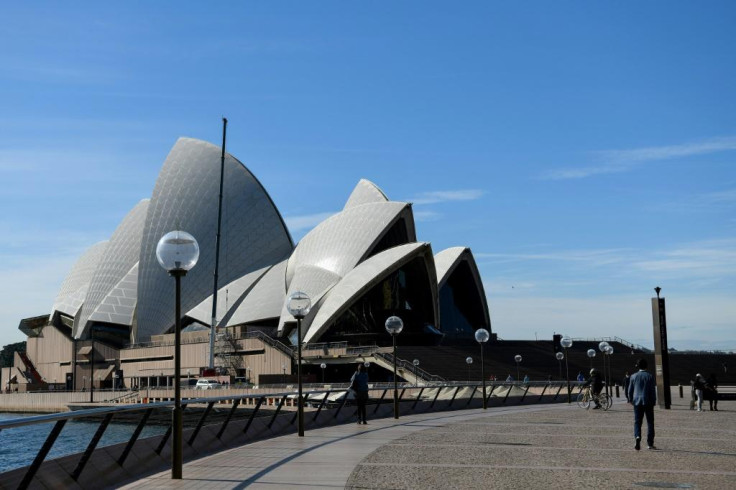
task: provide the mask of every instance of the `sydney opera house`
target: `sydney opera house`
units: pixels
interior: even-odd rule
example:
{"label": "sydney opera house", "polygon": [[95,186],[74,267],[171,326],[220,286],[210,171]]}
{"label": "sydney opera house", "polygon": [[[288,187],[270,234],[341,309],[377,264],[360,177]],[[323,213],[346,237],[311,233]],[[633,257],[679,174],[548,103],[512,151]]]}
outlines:
{"label": "sydney opera house", "polygon": [[[280,212],[256,177],[237,159],[226,153],[224,166],[217,304],[217,342],[215,356],[220,373],[256,381],[293,370],[292,346],[297,343],[296,321],[285,308],[285,299],[296,290],[308,293],[313,306],[301,325],[305,353],[326,349],[391,345],[391,338],[383,326],[387,316],[398,315],[405,323],[400,342],[405,345],[435,345],[454,339],[471,338],[476,328],[490,329],[490,318],[482,281],[470,249],[458,246],[435,253],[429,243],[417,240],[411,203],[392,201],[373,182],[360,180],[350,194],[343,209],[315,227],[295,245]],[[198,262],[182,281],[181,309],[183,317],[182,377],[200,376],[210,357],[209,334],[211,325],[221,160],[221,148],[199,140],[182,138],[177,141],[163,164],[150,199],[141,200],[124,218],[108,241],[92,245],[78,260],[62,284],[49,314],[22,320],[19,327],[28,337],[26,354],[16,355],[15,364],[2,377],[22,385],[54,385],[58,388],[81,389],[94,382],[95,387],[132,386],[167,383],[173,379],[174,282],[156,260],[157,241],[170,230],[185,230],[197,239],[201,250]]]}

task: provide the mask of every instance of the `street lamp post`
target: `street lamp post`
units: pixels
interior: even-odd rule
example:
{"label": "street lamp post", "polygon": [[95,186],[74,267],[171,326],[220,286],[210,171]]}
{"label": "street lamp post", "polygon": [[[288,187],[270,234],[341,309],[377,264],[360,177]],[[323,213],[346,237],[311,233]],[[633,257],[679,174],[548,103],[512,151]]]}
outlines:
{"label": "street lamp post", "polygon": [[556,359],[558,360],[559,374],[559,378],[562,379],[561,362],[564,357],[565,357],[563,353],[561,352],[557,352],[555,355]]}
{"label": "street lamp post", "polygon": [[326,383],[325,382],[325,370],[327,366],[326,363],[322,363],[321,362],[320,367],[322,371],[322,384]]}
{"label": "street lamp post", "polygon": [[465,361],[468,367],[468,383],[470,383],[471,373],[471,367],[473,363],[473,358],[469,356],[468,356]]}
{"label": "street lamp post", "polygon": [[172,446],[172,479],[181,479],[183,458],[182,447],[182,413],[180,384],[179,380],[181,363],[181,278],[196,265],[199,255],[199,247],[195,237],[183,231],[172,231],[163,236],[157,244],[156,255],[159,263],[169,274],[175,278],[175,338],[174,361],[174,378],[175,382],[174,391],[175,404],[172,414],[172,429],[173,435]]}
{"label": "street lamp post", "polygon": [[596,351],[593,349],[588,349],[587,354],[587,355],[590,359],[590,364],[591,370],[593,367],[593,359],[596,355]]}
{"label": "street lamp post", "polygon": [[567,387],[568,403],[571,404],[571,390],[569,373],[569,369],[567,351],[573,344],[572,340],[569,336],[565,335],[560,339],[560,344],[565,350],[566,373]]}
{"label": "street lamp post", "polygon": [[520,377],[520,371],[519,366],[522,360],[522,356],[517,354],[514,358],[515,361],[517,366],[517,382],[520,382],[521,378]]}
{"label": "street lamp post", "polygon": [[91,345],[90,358],[89,356],[90,362],[90,367],[91,371],[90,378],[90,403],[93,403],[94,387],[94,365],[95,361],[94,356],[94,326],[92,326],[90,330],[91,330]]}
{"label": "street lamp post", "polygon": [[488,330],[482,328],[475,331],[475,338],[478,343],[480,347],[481,369],[482,389],[483,401],[482,405],[483,409],[487,409],[486,391],[486,387],[484,369],[484,349],[485,343],[489,340],[490,336]]}
{"label": "street lamp post", "polygon": [[611,367],[611,357],[609,357],[613,354],[614,350],[613,346],[609,345],[608,346],[606,350],[606,354],[608,359],[608,376],[609,382],[611,385],[608,395],[611,397],[613,396],[613,385]]}
{"label": "street lamp post", "polygon": [[311,309],[311,301],[308,295],[300,290],[290,295],[287,301],[287,309],[292,316],[297,320],[297,368],[298,398],[297,402],[298,420],[298,436],[304,437],[304,420],[302,388],[302,345],[301,322]]}
{"label": "street lamp post", "polygon": [[607,356],[606,356],[609,345],[606,341],[601,341],[598,346],[600,351],[603,355],[603,372],[605,388],[605,391],[608,396],[609,392],[609,384],[607,366],[606,368],[607,363],[606,362]]}
{"label": "street lamp post", "polygon": [[398,386],[397,383],[397,349],[396,338],[398,334],[400,334],[403,329],[403,321],[397,316],[391,316],[386,320],[385,325],[386,331],[392,336],[393,346],[393,367],[394,389],[393,400],[394,416],[395,420],[399,418]]}
{"label": "street lamp post", "polygon": [[416,387],[418,384],[417,371],[418,365],[419,367],[420,362],[418,359],[414,359],[412,363],[414,367],[415,385]]}

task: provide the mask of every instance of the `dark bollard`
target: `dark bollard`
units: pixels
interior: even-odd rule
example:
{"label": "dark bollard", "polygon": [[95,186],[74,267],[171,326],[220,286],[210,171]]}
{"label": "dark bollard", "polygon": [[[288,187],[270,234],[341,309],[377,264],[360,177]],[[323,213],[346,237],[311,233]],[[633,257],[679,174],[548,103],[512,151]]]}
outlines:
{"label": "dark bollard", "polygon": [[616,396],[616,398],[620,398],[619,386],[617,383],[615,386]]}
{"label": "dark bollard", "polygon": [[679,397],[682,398],[684,397],[683,392],[683,386],[682,384],[678,384],[679,390]]}

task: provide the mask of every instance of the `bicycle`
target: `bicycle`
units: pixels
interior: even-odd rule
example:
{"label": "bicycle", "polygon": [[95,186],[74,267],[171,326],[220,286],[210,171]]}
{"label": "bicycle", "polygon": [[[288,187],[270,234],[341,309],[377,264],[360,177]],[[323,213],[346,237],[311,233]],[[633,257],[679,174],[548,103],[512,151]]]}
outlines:
{"label": "bicycle", "polygon": [[584,388],[577,398],[577,403],[580,408],[589,409],[592,401],[595,404],[596,399],[604,411],[607,411],[612,405],[612,399],[603,391],[597,395],[593,394],[589,386]]}

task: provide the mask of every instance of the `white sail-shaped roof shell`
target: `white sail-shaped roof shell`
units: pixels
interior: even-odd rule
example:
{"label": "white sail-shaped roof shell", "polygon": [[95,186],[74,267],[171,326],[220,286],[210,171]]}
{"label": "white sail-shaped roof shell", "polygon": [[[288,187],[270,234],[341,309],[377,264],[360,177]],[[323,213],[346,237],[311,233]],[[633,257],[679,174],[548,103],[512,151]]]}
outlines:
{"label": "white sail-shaped roof shell", "polygon": [[464,262],[468,264],[478,294],[478,298],[482,305],[482,309],[484,314],[486,324],[490,329],[490,316],[482,280],[471,250],[466,247],[451,247],[437,253],[434,258],[437,273],[438,287],[440,291],[452,274],[457,270],[458,266]]}
{"label": "white sail-shaped roof shell", "polygon": [[254,323],[279,317],[286,298],[285,280],[286,260],[275,265],[264,275],[258,281],[245,296],[240,304],[231,309],[231,316],[226,318],[228,325],[236,325],[248,323]]}
{"label": "white sail-shaped roof shell", "polygon": [[391,248],[369,258],[353,269],[336,285],[332,288],[313,317],[310,325],[304,337],[304,342],[314,342],[359,298],[384,278],[415,258],[424,256],[427,269],[430,279],[429,285],[434,306],[434,325],[439,328],[439,316],[435,270],[433,265],[431,245],[420,241]]}
{"label": "white sail-shaped roof shell", "polygon": [[[84,304],[79,316],[75,321],[73,334],[75,338],[85,338],[88,327],[88,320],[101,307],[96,319],[113,323],[124,321],[123,325],[130,326],[132,321],[135,304],[130,302],[130,298],[124,298],[122,304],[114,305],[116,296],[108,297],[109,293],[127,276],[133,267],[139,261],[141,240],[149,203],[149,199],[143,199],[123,219],[111,237],[90,281]],[[107,297],[109,301],[103,306],[103,302]],[[119,311],[115,311],[115,306],[119,306]],[[114,322],[111,315],[116,315]]]}
{"label": "white sail-shaped roof shell", "polygon": [[[198,241],[200,249],[199,261],[182,281],[182,311],[190,311],[212,294],[217,224],[221,148],[203,141],[187,138],[180,138],[169,153],[157,180],[149,206],[140,253],[137,324],[133,328],[131,341],[138,342],[166,331],[174,324],[174,306],[173,281],[158,263],[155,254],[156,246],[160,238],[169,231],[180,229],[192,234]],[[225,158],[222,227],[220,255],[219,284],[227,284],[247,274],[277,263],[287,258],[293,249],[291,238],[277,209],[260,183],[241,162],[227,153]]]}
{"label": "white sail-shaped roof shell", "polygon": [[[318,307],[318,303],[324,294],[358,264],[369,256],[386,232],[401,219],[407,228],[406,234],[411,242],[416,241],[411,205],[407,203],[390,202],[372,202],[350,207],[327,219],[316,227],[300,241],[287,263],[286,277],[287,291],[286,297],[297,291],[302,291],[310,296],[314,310]],[[279,331],[283,331],[284,323],[294,321],[284,305],[279,324]],[[307,328],[311,316],[304,319]]]}
{"label": "white sail-shaped roof shell", "polygon": [[[243,298],[250,292],[252,288],[258,281],[271,267],[264,267],[239,278],[223,287],[218,290],[218,295],[217,316],[218,326],[225,326],[229,325],[224,317],[228,317],[231,310],[237,305],[241,303]],[[187,316],[200,322],[206,325],[211,325],[213,295],[209,297],[193,309],[186,313]]]}
{"label": "white sail-shaped roof shell", "polygon": [[134,322],[137,300],[138,272],[138,263],[136,263],[120,281],[112,288],[90,316],[88,322],[97,322],[110,323],[127,326],[131,326]]}
{"label": "white sail-shaped roof shell", "polygon": [[56,312],[64,313],[70,317],[75,318],[82,306],[88,290],[90,281],[109,242],[105,241],[96,244],[89,248],[77,261],[63,283],[59,293],[53,305],[51,315],[52,319]]}
{"label": "white sail-shaped roof shell", "polygon": [[365,179],[361,179],[352,192],[343,208],[346,209],[364,204],[376,202],[385,202],[389,200],[382,190],[372,182]]}

